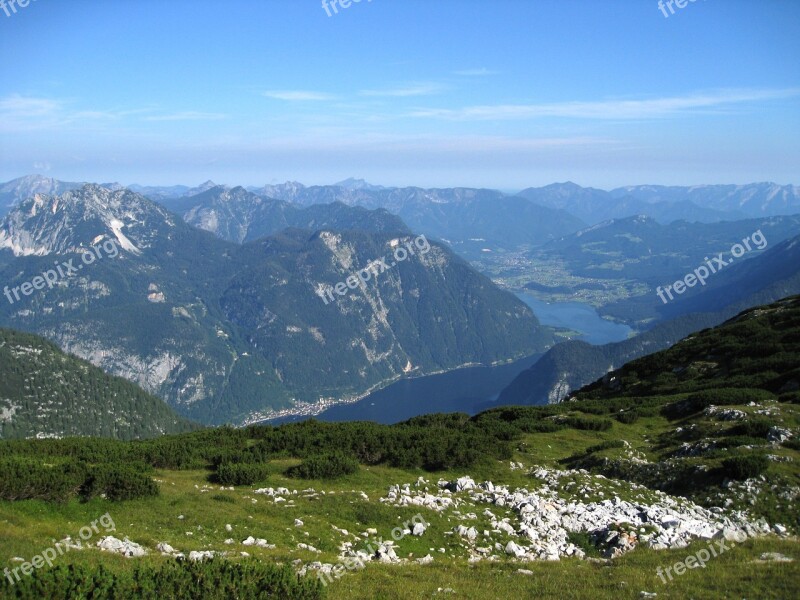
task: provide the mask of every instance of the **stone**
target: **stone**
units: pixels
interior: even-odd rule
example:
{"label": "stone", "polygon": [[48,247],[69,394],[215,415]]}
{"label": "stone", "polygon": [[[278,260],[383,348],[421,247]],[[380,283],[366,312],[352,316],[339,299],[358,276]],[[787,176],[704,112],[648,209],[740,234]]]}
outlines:
{"label": "stone", "polygon": [[123,541],[111,536],[107,536],[97,542],[97,547],[104,551],[116,553],[128,558],[146,556],[147,550],[142,546],[131,541],[126,537]]}

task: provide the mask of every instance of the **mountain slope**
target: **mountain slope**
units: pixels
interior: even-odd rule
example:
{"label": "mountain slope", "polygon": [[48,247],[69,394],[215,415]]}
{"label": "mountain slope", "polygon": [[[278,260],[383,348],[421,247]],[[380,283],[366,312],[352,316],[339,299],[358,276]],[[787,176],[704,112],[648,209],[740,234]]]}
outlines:
{"label": "mountain slope", "polygon": [[37,336],[0,328],[0,439],[40,437],[97,436],[124,440],[146,438],[189,431],[198,427],[179,417],[162,401],[121,378],[110,376],[83,360],[63,353],[53,344]]}
{"label": "mountain slope", "polygon": [[[395,578],[404,577],[402,598],[428,598],[445,580],[473,598],[563,598],[565,588],[573,598],[640,598],[652,593],[673,598],[794,598],[800,569],[796,560],[800,527],[798,475],[800,407],[800,297],[760,307],[716,328],[698,333],[673,348],[632,364],[578,393],[576,400],[552,406],[496,408],[471,417],[461,413],[425,415],[390,426],[366,422],[325,423],[312,420],[282,425],[211,429],[143,443],[43,440],[26,443],[0,442],[4,468],[18,476],[0,480],[4,527],[0,555],[23,556],[52,542],[50,531],[75,531],[74,512],[52,506],[53,498],[74,498],[86,474],[100,462],[106,472],[121,473],[106,489],[115,493],[122,483],[151,478],[156,467],[159,483],[121,491],[140,496],[136,501],[106,502],[114,517],[115,537],[126,537],[149,553],[133,581],[128,570],[139,558],[123,561],[110,552],[98,552],[86,566],[83,553],[67,552],[61,569],[42,569],[16,583],[11,577],[0,579],[0,593],[22,598],[57,597],[59,589],[73,589],[100,569],[106,589],[113,585],[120,597],[134,597],[143,584],[170,597],[190,579],[227,582],[231,590],[250,590],[257,564],[281,562],[288,570],[270,581],[322,580],[334,598],[397,598]],[[671,564],[688,556],[698,560],[679,577],[669,572]],[[214,561],[180,560],[177,553],[213,552]],[[305,593],[275,592],[277,598],[318,598],[309,590]],[[230,548],[244,548],[253,557],[244,562]],[[261,530],[269,533],[269,541],[254,538]]]}
{"label": "mountain slope", "polygon": [[[684,339],[667,350],[629,362],[620,368],[610,372],[601,379],[579,390],[573,397],[586,400],[675,394],[727,388],[760,389],[775,394],[800,393],[800,296],[792,296],[769,305],[759,306],[745,311],[714,328],[701,331]],[[720,394],[719,403],[723,403],[724,394]]]}

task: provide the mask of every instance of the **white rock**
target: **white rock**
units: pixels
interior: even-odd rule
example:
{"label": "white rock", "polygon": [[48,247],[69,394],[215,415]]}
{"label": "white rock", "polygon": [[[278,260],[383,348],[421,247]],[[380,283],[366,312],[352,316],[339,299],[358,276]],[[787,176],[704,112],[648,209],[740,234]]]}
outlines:
{"label": "white rock", "polygon": [[509,541],[505,548],[505,552],[509,555],[513,555],[519,557],[526,555],[526,550],[518,545],[514,541]]}
{"label": "white rock", "polygon": [[203,561],[212,559],[216,554],[215,552],[211,551],[190,551],[188,559],[192,562]]}
{"label": "white rock", "polygon": [[163,542],[157,545],[157,550],[163,553],[161,554],[166,554],[170,555],[176,553],[176,551],[170,544]]}
{"label": "white rock", "polygon": [[104,551],[113,552],[121,555],[127,558],[145,556],[147,553],[146,549],[140,545],[130,541],[126,536],[123,541],[111,536],[107,536],[97,542],[97,547]]}

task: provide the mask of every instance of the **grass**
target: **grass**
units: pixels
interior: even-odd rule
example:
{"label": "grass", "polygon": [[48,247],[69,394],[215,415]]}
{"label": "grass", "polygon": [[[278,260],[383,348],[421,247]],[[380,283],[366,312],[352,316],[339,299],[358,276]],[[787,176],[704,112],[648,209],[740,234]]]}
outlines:
{"label": "grass", "polygon": [[[290,458],[270,461],[270,478],[263,484],[224,489],[209,480],[209,470],[157,470],[154,474],[162,493],[156,498],[115,503],[99,498],[83,503],[52,504],[38,501],[0,502],[0,568],[19,566],[12,557],[30,559],[66,536],[77,537],[79,529],[109,512],[116,526],[115,537],[126,537],[151,549],[150,555],[140,561],[153,564],[172,559],[153,551],[158,542],[167,542],[179,551],[206,550],[227,551],[233,561],[243,550],[262,561],[288,563],[298,560],[337,563],[341,542],[350,541],[356,550],[380,539],[391,540],[393,529],[421,514],[429,526],[423,537],[406,536],[398,542],[398,557],[414,559],[430,554],[435,559],[431,565],[369,565],[363,571],[350,571],[327,587],[330,599],[501,598],[638,598],[641,591],[658,592],[658,598],[787,598],[795,596],[800,575],[800,553],[795,539],[767,538],[747,541],[708,563],[706,569],[695,569],[665,584],[656,576],[656,568],[665,568],[703,548],[702,542],[681,550],[657,551],[640,548],[612,562],[568,559],[557,562],[522,563],[508,558],[492,563],[467,563],[468,543],[450,532],[458,525],[474,526],[480,533],[489,527],[489,519],[482,514],[487,505],[464,505],[439,513],[416,507],[396,507],[380,501],[392,484],[413,484],[421,476],[429,481],[428,487],[435,493],[439,478],[450,480],[466,475],[514,488],[536,489],[543,483],[526,473],[535,464],[565,470],[565,461],[588,454],[621,459],[635,454],[652,461],[662,459],[680,445],[675,433],[676,423],[660,416],[643,417],[628,425],[614,421],[611,429],[599,432],[570,429],[525,435],[518,443],[513,461],[524,463],[526,470],[512,470],[507,462],[485,460],[471,469],[437,473],[372,466],[332,481],[290,479],[284,473],[300,462]],[[640,502],[652,502],[655,493],[624,481],[605,479],[590,473],[574,472],[558,481],[561,496],[586,502],[614,498]],[[138,562],[93,550],[73,551],[57,561],[128,571]],[[798,483],[797,463],[800,451],[780,446],[769,452],[791,458],[793,462],[771,463],[770,473],[790,486]],[[760,498],[763,513],[777,519],[797,518],[797,507],[768,490]],[[269,496],[253,493],[259,487],[285,487],[299,492],[278,504]],[[757,560],[763,552],[778,552],[798,559],[790,563],[764,563]],[[782,421],[793,426],[797,421],[797,404],[780,406]],[[680,423],[713,428],[714,421],[698,413]],[[275,549],[240,545],[246,537],[265,538]],[[491,506],[498,519],[511,514],[508,509]],[[579,490],[589,480],[594,489],[588,496]],[[572,540],[591,552],[588,538]],[[319,553],[297,547],[301,542],[319,549]],[[494,534],[491,543],[513,539]],[[378,535],[360,536],[368,528],[376,529]],[[533,571],[533,575],[519,574],[518,569]],[[102,531],[89,541],[93,544],[102,536]],[[711,464],[720,459],[699,457]],[[295,527],[295,518],[303,521],[303,527]],[[333,528],[348,529],[348,537]],[[474,545],[483,545],[481,534]]]}

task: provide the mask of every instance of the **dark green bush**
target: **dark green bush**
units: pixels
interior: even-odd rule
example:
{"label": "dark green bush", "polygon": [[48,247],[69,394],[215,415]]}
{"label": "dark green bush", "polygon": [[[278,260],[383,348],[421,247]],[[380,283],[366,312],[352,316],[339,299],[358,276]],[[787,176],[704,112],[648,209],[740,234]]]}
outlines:
{"label": "dark green bush", "polygon": [[662,414],[670,419],[677,419],[701,412],[710,405],[721,406],[744,405],[752,401],[761,402],[775,398],[772,394],[765,390],[754,388],[722,388],[696,392],[687,398],[667,405],[662,409]]}
{"label": "dark green bush", "polygon": [[564,425],[551,421],[529,421],[522,424],[522,430],[526,433],[551,433],[563,429]]}
{"label": "dark green bush", "polygon": [[638,411],[634,410],[630,410],[622,413],[618,413],[613,417],[622,424],[632,424],[636,422],[640,416]]}
{"label": "dark green bush", "polygon": [[137,565],[131,573],[111,571],[103,566],[61,565],[48,569],[39,569],[12,585],[4,576],[0,582],[0,597],[24,600],[71,600],[75,598],[102,600],[133,598],[140,600],[162,600],[166,598],[178,600],[227,600],[231,598],[277,598],[289,600],[318,600],[324,597],[324,585],[315,578],[299,578],[289,566],[280,567],[251,559],[239,562],[230,562],[216,559],[210,561],[181,563],[170,561],[158,567],[147,565]]}
{"label": "dark green bush", "polygon": [[789,392],[781,394],[778,398],[779,403],[785,403],[800,404],[800,391],[795,391],[793,392]]}
{"label": "dark green bush", "polygon": [[82,465],[73,461],[55,461],[51,463],[45,463],[41,460],[20,458],[0,459],[0,499],[12,501],[34,499],[48,501],[65,502],[78,493],[86,477],[86,470]]}
{"label": "dark green bush", "polygon": [[786,448],[795,450],[800,452],[800,438],[791,438],[781,443],[782,446]]}
{"label": "dark green bush", "polygon": [[779,425],[777,422],[762,418],[757,418],[753,419],[749,419],[738,425],[730,429],[726,433],[727,435],[742,436],[765,439],[771,427]]}
{"label": "dark green bush", "polygon": [[328,453],[308,458],[301,464],[291,468],[287,472],[287,476],[304,479],[331,479],[357,472],[359,468],[359,464],[356,460],[341,453]]}
{"label": "dark green bush", "polygon": [[725,476],[732,479],[743,480],[759,476],[765,472],[769,466],[769,461],[767,457],[762,455],[747,455],[734,457],[724,460],[722,466]]}
{"label": "dark green bush", "polygon": [[132,467],[125,465],[105,465],[92,468],[88,477],[81,490],[82,495],[86,500],[104,494],[107,499],[113,501],[120,501],[159,496],[159,486],[151,477],[136,470]]}
{"label": "dark green bush", "polygon": [[609,449],[624,448],[625,444],[623,440],[609,440],[596,445],[594,445],[586,449],[585,454],[593,454],[593,453]]}
{"label": "dark green bush", "polygon": [[570,416],[565,419],[564,422],[569,428],[591,431],[605,431],[611,429],[613,423],[610,419],[579,416]]}
{"label": "dark green bush", "polygon": [[247,485],[251,485],[265,480],[269,477],[270,469],[267,464],[255,463],[246,463],[240,464],[226,463],[219,466],[217,470],[217,481],[223,485],[232,485],[236,486]]}
{"label": "dark green bush", "polygon": [[742,446],[753,446],[764,445],[767,441],[763,438],[758,438],[746,436],[733,435],[735,436],[725,437],[718,442],[723,446],[730,448]]}

